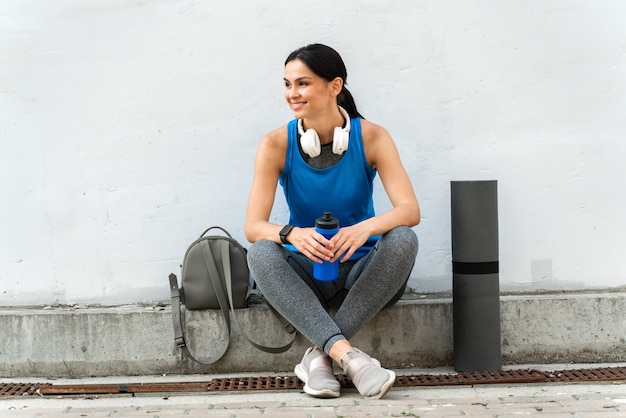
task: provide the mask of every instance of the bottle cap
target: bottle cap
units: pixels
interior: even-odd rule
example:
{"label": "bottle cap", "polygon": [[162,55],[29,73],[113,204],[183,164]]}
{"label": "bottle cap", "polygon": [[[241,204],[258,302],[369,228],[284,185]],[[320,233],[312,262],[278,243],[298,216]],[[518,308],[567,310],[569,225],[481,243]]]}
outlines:
{"label": "bottle cap", "polygon": [[324,215],[316,219],[316,227],[323,229],[334,229],[338,228],[339,222],[337,218],[332,216],[331,212],[324,212]]}

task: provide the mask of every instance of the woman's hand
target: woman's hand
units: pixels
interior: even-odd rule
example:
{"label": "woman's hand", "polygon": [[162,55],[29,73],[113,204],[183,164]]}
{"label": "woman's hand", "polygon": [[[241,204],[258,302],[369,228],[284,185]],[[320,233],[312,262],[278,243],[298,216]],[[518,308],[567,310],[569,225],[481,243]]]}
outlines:
{"label": "woman's hand", "polygon": [[324,261],[330,261],[334,258],[333,244],[330,240],[326,239],[322,234],[318,233],[314,227],[304,228],[294,227],[287,237],[287,241],[295,247],[300,252],[308,258],[315,262],[320,263]]}
{"label": "woman's hand", "polygon": [[331,238],[330,243],[334,253],[333,257],[329,260],[332,262],[339,260],[343,262],[347,261],[362,245],[364,245],[371,235],[371,231],[366,221],[363,221],[354,225],[340,228],[338,232]]}

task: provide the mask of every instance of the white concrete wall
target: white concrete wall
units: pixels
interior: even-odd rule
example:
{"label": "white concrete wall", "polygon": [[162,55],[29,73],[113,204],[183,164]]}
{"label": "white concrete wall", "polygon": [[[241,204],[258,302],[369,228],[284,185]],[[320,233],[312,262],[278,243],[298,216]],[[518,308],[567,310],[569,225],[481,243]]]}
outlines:
{"label": "white concrete wall", "polygon": [[[169,298],[166,276],[177,269],[187,245],[207,226],[221,224],[244,242],[242,227],[256,144],[264,133],[292,118],[282,98],[283,60],[292,49],[311,42],[329,43],[343,55],[349,70],[348,83],[364,116],[387,127],[396,139],[422,205],[421,249],[410,284],[419,293],[451,290],[450,180],[495,179],[499,182],[501,281],[503,290],[582,289],[626,286],[626,223],[623,216],[626,204],[626,2],[573,0],[493,1],[302,1],[98,0],[49,0],[43,1],[3,0],[0,9],[0,305],[157,302]],[[381,185],[377,185],[378,209],[388,207]],[[279,223],[287,219],[283,202],[272,217]]]}

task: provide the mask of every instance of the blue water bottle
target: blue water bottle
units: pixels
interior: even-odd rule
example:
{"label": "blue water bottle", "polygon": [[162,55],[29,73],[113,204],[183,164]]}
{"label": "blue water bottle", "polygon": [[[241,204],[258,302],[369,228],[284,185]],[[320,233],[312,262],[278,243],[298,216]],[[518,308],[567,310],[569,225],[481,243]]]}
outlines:
{"label": "blue water bottle", "polygon": [[[339,268],[339,260],[335,261],[336,262],[323,261],[323,263],[314,263],[313,268],[313,272],[314,278],[320,281],[331,281],[337,279]],[[324,215],[316,219],[316,231],[324,236],[328,239],[330,239],[339,231],[339,220],[329,212],[325,212]]]}

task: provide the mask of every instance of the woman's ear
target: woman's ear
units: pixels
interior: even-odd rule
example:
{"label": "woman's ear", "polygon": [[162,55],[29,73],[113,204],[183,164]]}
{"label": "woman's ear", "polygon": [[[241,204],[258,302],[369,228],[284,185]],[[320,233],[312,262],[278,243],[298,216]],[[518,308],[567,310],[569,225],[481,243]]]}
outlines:
{"label": "woman's ear", "polygon": [[334,96],[336,96],[340,94],[343,88],[343,84],[344,84],[343,80],[341,77],[337,77],[330,82],[331,91]]}

